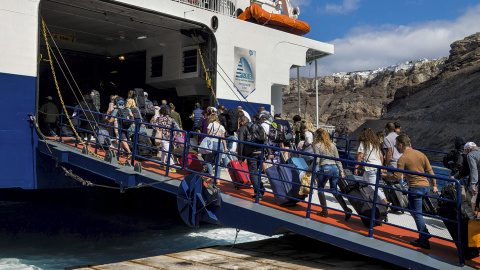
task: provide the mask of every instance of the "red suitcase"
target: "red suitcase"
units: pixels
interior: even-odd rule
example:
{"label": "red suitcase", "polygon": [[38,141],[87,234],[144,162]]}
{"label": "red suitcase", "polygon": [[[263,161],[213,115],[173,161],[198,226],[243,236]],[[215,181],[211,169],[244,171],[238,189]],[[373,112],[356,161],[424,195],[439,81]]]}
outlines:
{"label": "red suitcase", "polygon": [[227,165],[230,176],[233,182],[236,189],[238,189],[243,186],[241,185],[235,184],[238,183],[248,186],[252,185],[250,178],[248,167],[246,163],[236,160],[232,160]]}
{"label": "red suitcase", "polygon": [[[198,160],[198,156],[195,154],[188,154],[187,162],[186,167],[190,170],[201,172],[203,171],[203,164]],[[182,165],[182,169],[184,166],[184,159],[182,158],[180,160],[180,164]],[[187,175],[191,172],[185,171]]]}

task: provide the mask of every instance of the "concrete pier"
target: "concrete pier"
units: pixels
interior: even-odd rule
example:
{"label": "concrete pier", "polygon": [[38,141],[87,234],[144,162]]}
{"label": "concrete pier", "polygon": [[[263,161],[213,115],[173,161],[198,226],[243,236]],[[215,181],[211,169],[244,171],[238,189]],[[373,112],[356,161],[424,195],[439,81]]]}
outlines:
{"label": "concrete pier", "polygon": [[268,239],[255,242],[238,244],[233,247],[229,246],[219,246],[152,257],[131,260],[109,264],[67,269],[98,270],[113,269],[117,270],[176,269],[299,269],[387,269],[391,270],[402,269],[401,267],[340,248],[327,243],[323,243],[306,237],[295,235]]}

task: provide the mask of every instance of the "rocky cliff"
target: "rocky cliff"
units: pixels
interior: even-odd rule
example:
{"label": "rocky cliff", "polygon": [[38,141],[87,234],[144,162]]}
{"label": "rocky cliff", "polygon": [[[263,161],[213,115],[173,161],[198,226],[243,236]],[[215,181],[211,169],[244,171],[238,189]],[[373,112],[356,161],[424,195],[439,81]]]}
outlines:
{"label": "rocky cliff", "polygon": [[[414,126],[421,130],[422,123],[437,123],[445,125],[449,123],[464,125],[469,124],[476,125],[480,124],[478,103],[480,98],[480,32],[451,44],[450,56],[435,60],[421,60],[403,63],[373,71],[365,71],[345,73],[341,73],[319,78],[319,112],[321,124],[335,125],[342,136],[356,136],[355,130],[368,120],[378,120],[382,118],[380,127],[376,127],[375,131],[381,130],[385,122],[389,120],[394,120],[402,122],[409,121],[416,124],[410,127],[413,131]],[[306,78],[300,78],[302,118],[315,122],[315,84],[314,79]],[[291,78],[291,85],[284,90],[283,103],[284,117],[289,118],[298,113],[298,94],[296,86],[297,80]],[[445,138],[438,139],[444,141],[450,134],[445,133]],[[473,139],[468,134],[458,134]],[[405,131],[410,128],[403,124]],[[427,147],[425,140],[422,146]],[[414,136],[413,141],[419,139]]]}

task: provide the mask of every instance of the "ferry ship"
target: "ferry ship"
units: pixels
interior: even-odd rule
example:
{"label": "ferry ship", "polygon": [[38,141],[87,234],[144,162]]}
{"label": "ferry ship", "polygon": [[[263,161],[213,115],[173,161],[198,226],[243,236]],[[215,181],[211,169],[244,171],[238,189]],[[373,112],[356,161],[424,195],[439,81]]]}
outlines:
{"label": "ferry ship", "polygon": [[[105,117],[110,95],[119,94],[125,96],[128,90],[139,87],[147,91],[150,99],[173,101],[186,122],[195,102],[200,102],[204,106],[217,106],[221,104],[229,108],[240,106],[252,115],[261,107],[273,113],[282,113],[282,87],[288,85],[290,70],[334,53],[333,45],[302,37],[309,26],[297,20],[299,11],[287,1],[209,0],[8,0],[0,4],[1,35],[0,82],[4,112],[0,141],[3,154],[0,184],[1,191],[57,189],[83,186],[104,186],[126,192],[132,188],[153,188],[176,195],[178,211],[186,223],[195,227],[204,221],[267,235],[297,233],[409,268],[446,269],[480,267],[480,259],[465,260],[461,241],[454,240],[442,226],[443,219],[433,215],[425,215],[432,229],[432,250],[421,250],[408,245],[419,234],[407,214],[385,220],[375,220],[375,215],[363,216],[354,213],[350,221],[344,221],[342,209],[329,201],[330,217],[313,215],[322,207],[311,195],[318,190],[311,183],[308,200],[300,200],[292,207],[280,207],[275,202],[276,193],[268,185],[263,202],[251,197],[254,191],[249,187],[235,189],[230,176],[225,172],[211,181],[206,181],[212,176],[187,168],[188,160],[201,161],[186,155],[190,148],[199,149],[188,140],[198,133],[168,128],[170,132],[183,134],[185,142],[169,140],[170,144],[183,146],[183,162],[179,165],[166,164],[153,157],[142,156],[135,151],[140,147],[156,148],[139,143],[139,136],[154,137],[140,133],[140,124],[152,129],[159,126],[137,120],[133,133],[131,158],[122,157],[120,149],[105,148],[99,143],[97,134],[92,142],[78,136],[79,126],[71,124],[71,116],[80,95],[93,89],[100,92],[101,102],[100,113],[94,113],[98,120]],[[73,136],[59,131],[58,137],[49,137],[40,130],[38,109],[50,95],[61,102],[61,127],[69,127],[75,131]],[[352,146],[349,140],[336,137],[337,143],[344,142],[343,157],[348,157]],[[435,178],[453,182],[459,188],[459,182],[440,175]],[[360,218],[370,219],[370,227],[364,227]],[[277,151],[295,153],[295,151],[262,146]],[[346,165],[357,163],[351,160],[339,159]],[[172,151],[160,150],[172,157],[176,154]],[[217,157],[216,171],[222,167]],[[169,172],[170,167],[178,168],[176,173]],[[100,121],[93,121],[93,125],[101,127]],[[378,180],[374,188],[383,188]],[[460,210],[460,200],[456,200],[457,210]],[[460,224],[459,216],[451,221]],[[353,177],[349,181],[360,181]]]}

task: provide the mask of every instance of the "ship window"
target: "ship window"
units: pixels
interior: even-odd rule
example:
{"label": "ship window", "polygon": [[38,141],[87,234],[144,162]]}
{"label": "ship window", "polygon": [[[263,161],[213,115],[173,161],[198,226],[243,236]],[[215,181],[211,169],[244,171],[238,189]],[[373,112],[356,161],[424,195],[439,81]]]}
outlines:
{"label": "ship window", "polygon": [[196,72],[197,70],[197,50],[195,49],[191,50],[187,50],[183,52],[183,73],[187,73]]}
{"label": "ship window", "polygon": [[163,55],[159,55],[161,56],[156,56],[151,58],[151,78],[158,77],[162,77],[163,73]]}

